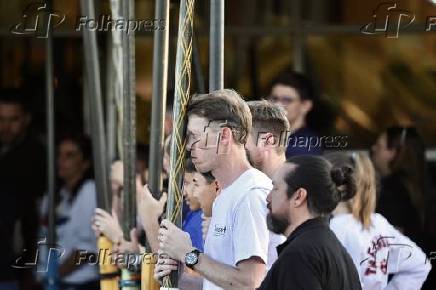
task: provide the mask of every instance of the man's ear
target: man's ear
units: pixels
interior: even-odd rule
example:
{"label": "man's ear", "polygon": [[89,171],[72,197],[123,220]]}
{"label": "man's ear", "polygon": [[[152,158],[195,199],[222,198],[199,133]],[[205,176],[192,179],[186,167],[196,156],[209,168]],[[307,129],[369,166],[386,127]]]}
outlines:
{"label": "man's ear", "polygon": [[269,132],[265,134],[264,142],[264,146],[267,147],[272,148],[277,147],[278,138],[273,134]]}
{"label": "man's ear", "polygon": [[219,140],[221,144],[226,145],[230,144],[230,140],[233,138],[232,134],[232,130],[230,128],[226,127],[223,127],[220,133],[220,140]]}
{"label": "man's ear", "polygon": [[294,201],[294,207],[300,207],[307,203],[307,191],[303,188],[299,188],[294,194],[294,198],[293,203]]}
{"label": "man's ear", "polygon": [[302,108],[304,112],[305,114],[306,112],[306,114],[312,110],[313,106],[313,101],[311,100],[303,100],[302,103]]}

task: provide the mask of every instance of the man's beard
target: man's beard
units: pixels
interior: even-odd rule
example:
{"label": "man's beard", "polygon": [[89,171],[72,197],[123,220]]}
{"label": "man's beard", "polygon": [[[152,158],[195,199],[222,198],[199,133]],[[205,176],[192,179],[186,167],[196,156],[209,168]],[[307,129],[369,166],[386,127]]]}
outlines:
{"label": "man's beard", "polygon": [[273,216],[270,212],[267,216],[267,225],[269,230],[277,234],[284,234],[289,225],[289,222],[285,219],[283,219]]}

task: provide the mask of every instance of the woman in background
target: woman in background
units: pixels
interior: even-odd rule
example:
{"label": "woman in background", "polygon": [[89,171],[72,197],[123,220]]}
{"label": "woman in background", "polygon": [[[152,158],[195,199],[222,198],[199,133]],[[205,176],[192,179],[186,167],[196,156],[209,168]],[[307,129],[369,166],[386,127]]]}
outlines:
{"label": "woman in background", "polygon": [[[359,274],[363,289],[371,290],[392,289],[421,289],[431,268],[426,256],[417,245],[401,233],[380,214],[374,213],[376,205],[376,187],[375,170],[369,158],[362,154],[331,153],[325,156],[335,167],[351,167],[356,185],[356,194],[354,198],[346,202],[341,202],[334,211],[330,226],[351,256]],[[393,276],[389,281],[389,275]]]}
{"label": "woman in background", "polygon": [[[96,239],[90,223],[96,207],[96,190],[92,172],[92,150],[90,138],[82,135],[72,135],[62,139],[58,146],[57,172],[60,183],[56,198],[55,221],[57,238],[56,243],[65,251],[59,260],[59,273],[61,284],[60,289],[67,290],[90,290],[99,289],[99,275],[97,265],[90,264],[88,259],[77,260],[81,257],[97,254]],[[42,206],[42,224],[47,226],[48,200],[46,196]]]}
{"label": "woman in background", "polygon": [[376,211],[386,217],[394,226],[421,246],[425,246],[424,225],[427,221],[427,216],[428,212],[427,205],[429,201],[429,181],[427,177],[427,170],[425,156],[425,147],[423,141],[414,128],[390,127],[380,135],[376,142],[372,147],[372,158],[375,167],[380,177],[380,191],[378,198]]}

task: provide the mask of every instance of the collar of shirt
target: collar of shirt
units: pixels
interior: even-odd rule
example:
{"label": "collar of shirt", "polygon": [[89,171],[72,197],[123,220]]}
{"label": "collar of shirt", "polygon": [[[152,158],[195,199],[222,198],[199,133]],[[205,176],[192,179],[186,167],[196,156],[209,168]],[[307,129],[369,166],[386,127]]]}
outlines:
{"label": "collar of shirt", "polygon": [[285,242],[277,247],[278,256],[294,239],[295,239],[299,236],[305,232],[314,228],[323,227],[329,227],[328,218],[324,217],[318,217],[316,218],[310,219],[306,221],[297,227],[291,234]]}

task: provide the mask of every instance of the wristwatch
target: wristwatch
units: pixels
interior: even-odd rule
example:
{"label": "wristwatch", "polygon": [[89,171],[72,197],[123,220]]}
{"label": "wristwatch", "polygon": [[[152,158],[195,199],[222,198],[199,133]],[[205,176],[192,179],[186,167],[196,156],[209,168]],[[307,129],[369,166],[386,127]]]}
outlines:
{"label": "wristwatch", "polygon": [[188,268],[193,269],[193,267],[197,264],[199,260],[199,255],[202,253],[197,249],[195,249],[185,255],[185,264]]}

